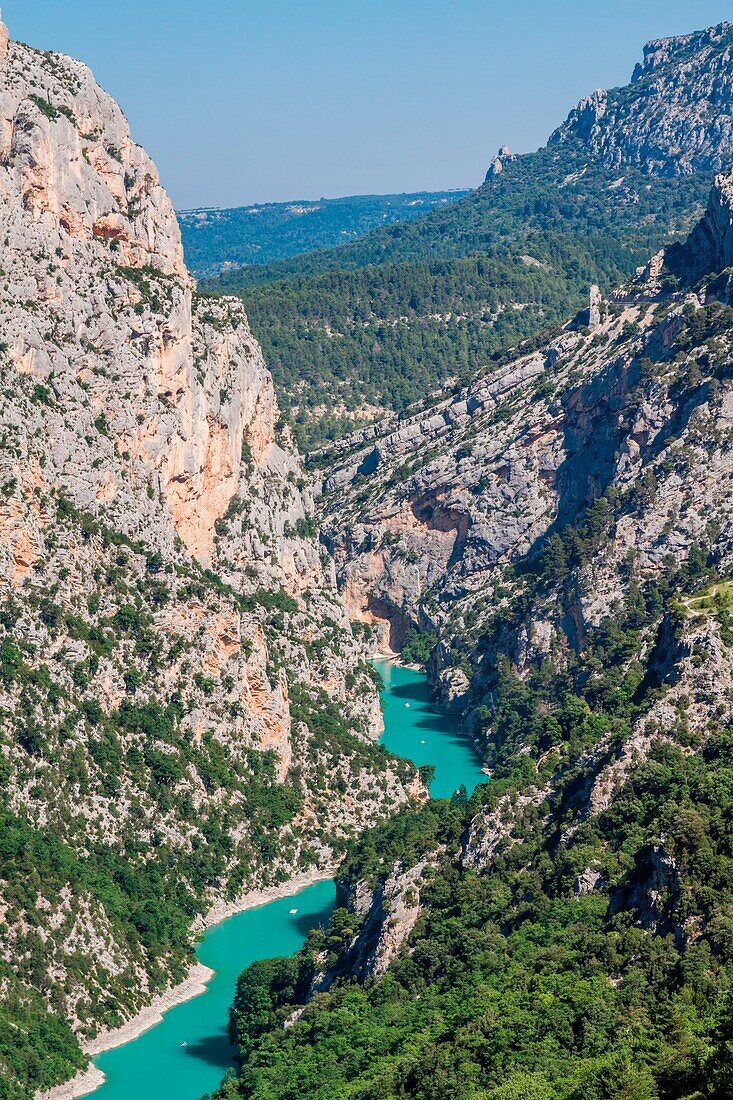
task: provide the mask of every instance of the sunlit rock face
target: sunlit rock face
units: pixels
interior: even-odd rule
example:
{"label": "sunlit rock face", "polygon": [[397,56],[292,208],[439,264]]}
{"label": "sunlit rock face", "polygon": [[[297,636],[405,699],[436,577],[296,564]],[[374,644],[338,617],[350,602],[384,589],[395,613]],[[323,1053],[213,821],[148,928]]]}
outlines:
{"label": "sunlit rock face", "polygon": [[[80,62],[10,41],[0,25],[0,647],[10,663],[0,681],[0,761],[8,807],[28,829],[47,831],[77,854],[106,845],[136,873],[162,850],[201,911],[230,893],[286,878],[298,869],[330,866],[335,846],[412,797],[414,772],[372,750],[382,725],[377,694],[321,547],[301,463],[280,420],[271,378],[238,300],[202,298],[185,268],[177,220],[153,163],[132,138],[123,113]],[[39,929],[38,986],[83,1037],[98,1026],[93,1005],[103,992],[111,1018],[130,1016],[174,971],[174,963],[146,951],[79,881],[68,882],[59,899],[39,895],[29,916],[0,867],[0,961],[14,967]],[[306,718],[331,704],[343,726],[340,747],[314,735]],[[276,794],[248,803],[252,788],[272,790],[285,784],[294,810],[271,822],[258,817]],[[224,834],[227,855],[202,878],[189,871],[196,853]],[[89,967],[71,967],[69,954],[82,955]],[[140,726],[129,715],[148,715]]]}
{"label": "sunlit rock face", "polygon": [[643,63],[636,67],[630,86],[610,91],[597,91],[582,100],[550,139],[553,144],[579,140],[591,155],[615,169],[639,168],[653,175],[672,177],[727,169],[733,160],[733,23],[727,22],[698,33],[652,41],[645,46]]}
{"label": "sunlit rock face", "polygon": [[[57,433],[49,457],[71,495],[86,505],[101,495],[118,520],[129,525],[138,518],[131,499],[150,484],[167,506],[168,532],[160,515],[154,524],[159,538],[170,541],[176,533],[194,556],[209,561],[216,526],[239,489],[242,445],[247,439],[256,464],[264,470],[272,459],[283,466],[273,434],[277,415],[271,380],[241,309],[234,302],[204,305],[195,301],[194,286],[185,269],[178,223],[153,163],[132,138],[122,112],[80,63],[13,43],[3,49],[0,97],[0,263],[3,271],[2,316],[8,358],[15,369],[45,383],[51,378],[69,426]],[[94,473],[95,447],[78,445],[79,435],[98,435],[90,426],[102,415],[115,452]]]}

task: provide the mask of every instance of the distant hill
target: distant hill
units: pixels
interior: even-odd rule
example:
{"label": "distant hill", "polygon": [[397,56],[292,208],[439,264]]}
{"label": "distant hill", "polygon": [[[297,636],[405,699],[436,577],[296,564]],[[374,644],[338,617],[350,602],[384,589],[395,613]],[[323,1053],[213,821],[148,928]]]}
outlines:
{"label": "distant hill", "polygon": [[208,288],[241,295],[302,446],[311,447],[381,413],[402,408],[453,377],[465,378],[489,362],[493,354],[533,335],[583,306],[591,282],[610,290],[670,238],[686,233],[702,211],[714,174],[733,163],[733,67],[733,24],[721,24],[702,33],[648,43],[628,85],[584,98],[540,151],[513,157],[505,150],[493,161],[485,183],[455,203],[407,223],[384,227],[341,248],[307,254],[268,266],[225,273]]}
{"label": "distant hill", "polygon": [[296,200],[285,203],[256,204],[232,209],[200,209],[178,212],[187,263],[197,276],[215,275],[225,269],[289,259],[303,253],[341,245],[381,227],[414,218],[454,202],[468,193],[465,189],[407,194],[352,196],[334,199]]}

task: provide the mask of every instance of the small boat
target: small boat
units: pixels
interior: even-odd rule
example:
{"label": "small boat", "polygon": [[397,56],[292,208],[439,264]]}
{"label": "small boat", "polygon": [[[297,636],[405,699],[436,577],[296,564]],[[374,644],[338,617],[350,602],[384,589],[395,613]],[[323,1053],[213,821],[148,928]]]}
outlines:
{"label": "small boat", "polygon": [[186,1041],[181,1042],[181,1046],[182,1048],[186,1048],[188,1045]]}
{"label": "small boat", "polygon": [[426,742],[425,740],[421,740],[420,744],[425,746]]}
{"label": "small boat", "polygon": [[297,914],[298,910],[297,908],[292,908],[289,910],[289,914],[292,915]]}
{"label": "small boat", "polygon": [[408,708],[410,708],[411,704],[408,702],[409,703],[405,703],[405,707]]}

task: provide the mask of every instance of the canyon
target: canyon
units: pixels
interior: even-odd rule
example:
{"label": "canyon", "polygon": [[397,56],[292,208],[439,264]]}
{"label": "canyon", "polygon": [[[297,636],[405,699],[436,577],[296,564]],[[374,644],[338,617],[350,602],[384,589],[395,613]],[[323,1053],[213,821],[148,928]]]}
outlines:
{"label": "canyon", "polygon": [[[414,321],[426,272],[472,301],[477,316],[430,315],[440,339],[470,319],[492,342],[473,346],[469,372],[426,388],[421,399],[299,456],[241,298],[201,293],[185,264],[178,221],[156,171],[117,106],[80,62],[13,42],[0,25],[0,765],[0,1096],[15,1100],[62,1084],[152,1003],[169,1003],[191,972],[195,936],[213,919],[337,871],[337,910],[297,956],[257,962],[239,978],[231,1020],[243,1074],[223,1084],[220,1097],[413,1096],[421,1100],[725,1099],[731,943],[730,729],[733,722],[733,296],[733,204],[730,23],[649,44],[629,86],[584,99],[538,153],[515,158],[504,148],[481,190],[389,234]],[[436,698],[478,753],[463,785],[429,799],[430,771],[384,750],[375,653],[424,662]],[[588,236],[608,257],[616,288],[587,281],[580,311],[560,317],[573,297],[557,256],[575,272],[587,209],[600,219]],[[465,257],[456,242],[498,195],[505,204],[491,255]],[[275,297],[287,315],[291,286],[306,295],[325,253],[280,268]],[[536,256],[549,194],[563,198],[563,237]],[[533,300],[513,299],[511,317],[535,310],[527,328],[501,328],[508,311],[488,283],[501,279]],[[410,266],[436,225],[444,227],[445,267]],[[349,264],[384,239],[381,232],[348,246]],[[394,677],[392,706],[412,707],[416,699]],[[438,719],[425,712],[414,717],[426,743]],[[616,215],[626,237],[611,248]],[[382,355],[382,328],[368,355]]]}
{"label": "canyon", "polygon": [[58,1019],[63,1052],[39,1069],[31,1056],[2,1051],[3,1075],[49,1086],[81,1064],[78,1043],[120,1024],[184,975],[191,956],[191,923],[215,904],[330,866],[348,839],[376,818],[423,794],[414,770],[376,750],[382,720],[373,676],[365,661],[368,639],[355,637],[318,539],[309,484],[279,413],[270,376],[239,301],[202,298],[185,267],[178,223],[153,163],[132,138],[124,115],[81,62],[10,41],[4,26],[0,34],[0,371],[4,399],[0,411],[1,767],[4,844],[0,952],[5,1009],[11,1022]]}
{"label": "canyon", "polygon": [[731,301],[731,172],[716,176],[706,212],[687,240],[669,247],[605,300],[594,287],[587,307],[553,334],[507,351],[464,387],[455,387],[332,445],[315,456],[326,535],[351,615],[379,626],[385,645],[431,639],[427,667],[440,698],[478,745],[491,773],[488,784],[398,815],[353,843],[337,877],[337,906],[330,928],[296,956],[245,970],[238,984],[232,1026],[244,1059],[241,1078],[217,1097],[294,1100],[300,1095],[409,1096],[425,1100],[588,1100],[725,1100],[730,1094],[731,855],[730,753],[733,712],[731,567],[733,550],[733,308]]}

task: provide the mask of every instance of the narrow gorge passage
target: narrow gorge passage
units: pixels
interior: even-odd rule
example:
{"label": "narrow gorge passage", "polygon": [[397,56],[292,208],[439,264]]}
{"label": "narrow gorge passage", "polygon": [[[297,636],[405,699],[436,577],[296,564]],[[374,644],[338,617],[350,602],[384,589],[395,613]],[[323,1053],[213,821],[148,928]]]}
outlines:
{"label": "narrow gorge passage", "polygon": [[[295,953],[302,946],[310,929],[328,922],[335,898],[334,882],[330,880],[314,884],[292,896],[279,899],[229,918],[207,932],[197,951],[199,961],[216,972],[205,993],[167,1012],[162,1022],[130,1043],[94,1058],[108,1080],[93,1094],[97,1100],[161,1100],[162,1096],[175,1096],[177,1100],[196,1100],[216,1088],[232,1062],[233,1051],[226,1037],[226,1023],[239,973],[254,960]],[[481,770],[481,762],[470,741],[459,733],[454,717],[438,711],[431,701],[425,674],[382,660],[374,662],[386,685],[382,694],[385,726],[382,742],[388,749],[420,765],[431,764],[437,768],[430,792],[436,797],[448,797],[463,783],[469,792],[486,777]]]}

